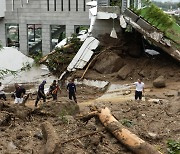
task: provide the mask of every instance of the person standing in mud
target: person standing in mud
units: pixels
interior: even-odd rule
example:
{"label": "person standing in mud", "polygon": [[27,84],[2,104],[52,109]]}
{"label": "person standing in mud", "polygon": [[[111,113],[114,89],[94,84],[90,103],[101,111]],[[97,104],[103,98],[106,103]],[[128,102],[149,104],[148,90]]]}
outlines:
{"label": "person standing in mud", "polygon": [[76,85],[74,84],[74,80],[72,79],[71,78],[70,83],[69,82],[67,86],[67,90],[69,93],[69,99],[72,100],[72,97],[77,104],[76,93]]}
{"label": "person standing in mud", "polygon": [[0,99],[3,98],[6,102],[6,96],[4,91],[4,87],[0,81]]}
{"label": "person standing in mud", "polygon": [[49,89],[49,93],[52,95],[53,99],[53,100],[57,100],[57,95],[58,91],[59,91],[61,95],[61,90],[56,81],[57,80],[54,80]]}
{"label": "person standing in mud", "polygon": [[15,99],[14,103],[17,104],[21,104],[23,101],[23,96],[24,96],[26,92],[25,88],[24,88],[16,83],[15,84]]}
{"label": "person standing in mud", "polygon": [[43,102],[46,102],[46,97],[44,91],[44,87],[46,83],[45,79],[39,86],[38,91],[37,97],[35,103],[35,107],[37,107],[37,105],[40,99],[43,98]]}
{"label": "person standing in mud", "polygon": [[139,98],[140,101],[142,98],[142,94],[144,91],[144,84],[141,79],[138,79],[138,81],[134,83],[132,83],[136,86],[135,95],[135,100],[137,100]]}

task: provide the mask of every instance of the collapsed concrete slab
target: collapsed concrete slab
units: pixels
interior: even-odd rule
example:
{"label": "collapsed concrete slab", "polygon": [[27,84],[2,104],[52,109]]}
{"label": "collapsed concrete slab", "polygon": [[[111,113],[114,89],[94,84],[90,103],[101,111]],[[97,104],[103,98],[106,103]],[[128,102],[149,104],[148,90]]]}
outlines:
{"label": "collapsed concrete slab", "polygon": [[162,49],[165,52],[175,59],[179,62],[180,62],[180,52],[177,48],[172,41],[164,37],[163,33],[158,31],[158,29],[157,29],[151,25],[142,18],[135,14],[135,13],[128,9],[126,9],[124,13],[124,17],[127,23],[129,24],[136,30],[144,36],[144,38],[150,41],[155,45]]}

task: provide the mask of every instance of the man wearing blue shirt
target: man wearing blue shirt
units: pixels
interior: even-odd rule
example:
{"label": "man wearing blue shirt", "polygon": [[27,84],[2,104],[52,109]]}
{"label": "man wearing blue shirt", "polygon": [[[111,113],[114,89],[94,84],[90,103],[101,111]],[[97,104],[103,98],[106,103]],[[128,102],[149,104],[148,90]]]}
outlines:
{"label": "man wearing blue shirt", "polygon": [[46,97],[44,91],[44,86],[46,83],[45,79],[39,86],[38,91],[37,98],[35,103],[35,107],[37,107],[38,101],[42,98],[43,98],[43,102],[46,102]]}
{"label": "man wearing blue shirt", "polygon": [[69,99],[72,100],[72,96],[74,100],[77,104],[76,93],[76,85],[74,84],[74,80],[72,80],[74,79],[70,80],[70,84],[69,82],[67,86],[67,90],[69,93]]}

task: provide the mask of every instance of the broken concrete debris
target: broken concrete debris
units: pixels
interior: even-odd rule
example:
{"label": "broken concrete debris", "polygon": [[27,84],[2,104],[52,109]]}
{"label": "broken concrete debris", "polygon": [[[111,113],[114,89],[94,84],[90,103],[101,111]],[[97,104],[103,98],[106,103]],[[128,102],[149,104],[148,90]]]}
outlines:
{"label": "broken concrete debris", "polygon": [[160,32],[155,28],[143,19],[142,18],[138,16],[133,12],[129,9],[126,9],[124,13],[124,17],[127,23],[129,24],[136,30],[144,36],[144,38],[150,41],[155,45],[159,47],[165,52],[171,56],[179,62],[180,60],[180,52],[177,48],[177,46],[171,44],[171,41],[169,39],[165,39],[165,38],[162,32]]}

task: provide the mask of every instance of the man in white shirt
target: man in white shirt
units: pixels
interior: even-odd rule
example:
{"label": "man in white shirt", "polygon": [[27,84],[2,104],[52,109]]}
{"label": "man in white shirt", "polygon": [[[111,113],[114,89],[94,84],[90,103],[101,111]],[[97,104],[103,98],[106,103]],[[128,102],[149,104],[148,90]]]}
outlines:
{"label": "man in white shirt", "polygon": [[6,102],[6,96],[4,91],[4,87],[0,81],[0,99],[3,98]]}
{"label": "man in white shirt", "polygon": [[137,100],[139,98],[140,101],[142,98],[142,92],[144,92],[144,84],[141,79],[137,79],[139,80],[133,84],[136,86],[135,96],[135,100]]}

